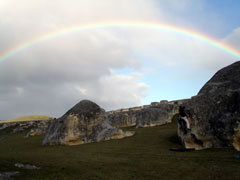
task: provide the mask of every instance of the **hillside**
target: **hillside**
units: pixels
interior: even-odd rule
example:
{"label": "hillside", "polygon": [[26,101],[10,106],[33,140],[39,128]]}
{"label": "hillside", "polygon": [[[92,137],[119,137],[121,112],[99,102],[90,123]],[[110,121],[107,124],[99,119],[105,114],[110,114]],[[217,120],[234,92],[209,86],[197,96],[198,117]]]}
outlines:
{"label": "hillside", "polygon": [[[186,152],[175,152],[169,151],[169,148],[176,147],[181,147],[176,136],[176,115],[173,123],[162,126],[134,129],[136,128],[124,128],[124,130],[132,130],[136,131],[136,135],[131,137],[119,140],[112,140],[103,142],[87,144],[76,146],[41,146],[43,135],[26,138],[23,137],[27,131],[21,132],[16,134],[10,133],[11,128],[0,131],[0,172],[7,171],[20,171],[20,175],[15,176],[16,179],[32,180],[33,179],[59,179],[63,180],[86,179],[138,179],[185,180],[197,179],[200,180],[239,180],[240,174],[239,168],[240,166],[240,159],[235,159],[233,155],[239,153],[232,148],[226,149],[209,149],[200,151]],[[14,167],[14,163],[20,163],[33,164],[42,168],[39,170],[25,170]]]}
{"label": "hillside", "polygon": [[32,115],[30,116],[23,116],[19,117],[9,120],[0,121],[0,125],[2,123],[8,123],[23,122],[30,121],[45,120],[49,120],[53,118],[45,115]]}

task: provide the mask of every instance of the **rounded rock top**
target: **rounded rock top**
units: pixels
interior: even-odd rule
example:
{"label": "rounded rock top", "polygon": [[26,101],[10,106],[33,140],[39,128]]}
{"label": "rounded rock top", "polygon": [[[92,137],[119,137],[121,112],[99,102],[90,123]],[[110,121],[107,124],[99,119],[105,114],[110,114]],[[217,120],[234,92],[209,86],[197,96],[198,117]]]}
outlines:
{"label": "rounded rock top", "polygon": [[82,100],[73,107],[66,113],[67,115],[70,114],[83,114],[92,112],[93,113],[97,113],[102,111],[101,107],[95,103],[89,100]]}

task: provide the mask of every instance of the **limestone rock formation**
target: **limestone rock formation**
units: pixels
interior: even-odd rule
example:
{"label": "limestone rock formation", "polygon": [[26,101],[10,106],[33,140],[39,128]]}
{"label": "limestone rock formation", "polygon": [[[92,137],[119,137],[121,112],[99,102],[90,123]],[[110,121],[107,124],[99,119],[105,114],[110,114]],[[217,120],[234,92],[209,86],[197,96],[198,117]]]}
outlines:
{"label": "limestone rock formation", "polygon": [[45,133],[49,123],[52,120],[33,120],[35,121],[30,121],[16,122],[12,123],[14,122],[5,123],[0,125],[0,130],[3,130],[8,128],[12,128],[12,132],[15,133],[21,132],[22,131],[29,130],[29,132],[24,136],[26,137],[38,135],[44,134]]}
{"label": "limestone rock formation", "polygon": [[135,107],[125,109],[121,109],[107,112],[108,118],[111,125],[115,127],[123,127],[136,126],[137,121],[138,123],[137,127],[146,127],[150,126],[161,125],[171,122],[171,119],[173,115],[177,113],[177,110],[178,106],[186,103],[190,100],[188,99],[180,99],[182,100],[177,100],[171,101],[163,100],[159,102],[153,102],[149,105],[146,105]]}
{"label": "limestone rock formation", "polygon": [[233,138],[233,145],[236,150],[240,151],[240,123],[238,123],[238,127],[234,129],[234,133],[235,131]]}
{"label": "limestone rock formation", "polygon": [[215,74],[203,87],[199,92],[197,96],[192,97],[190,101],[186,105],[187,110],[186,112],[191,125],[191,131],[186,131],[184,126],[179,124],[178,130],[178,134],[182,142],[186,148],[194,148],[199,149],[217,147],[229,147],[234,146],[238,150],[240,150],[240,82],[240,61],[233,64],[222,69]]}
{"label": "limestone rock formation", "polygon": [[135,126],[136,124],[136,115],[137,111],[134,111],[130,110],[128,111],[117,111],[113,113],[108,113],[108,119],[110,123],[113,127],[124,127]]}
{"label": "limestone rock formation", "polygon": [[41,169],[41,168],[34,165],[26,164],[19,163],[15,163],[14,166],[18,168],[26,169],[31,170],[37,169]]}
{"label": "limestone rock formation", "polygon": [[16,126],[18,124],[16,123],[2,123],[4,124],[0,124],[0,130],[3,130],[7,128]]}
{"label": "limestone rock formation", "polygon": [[20,173],[18,171],[14,171],[12,172],[0,172],[0,180],[13,180],[15,179],[11,177],[14,176]]}
{"label": "limestone rock formation", "polygon": [[58,119],[52,121],[49,126],[45,137],[43,141],[43,145],[55,145],[59,144],[70,145],[77,145],[86,143],[97,142],[105,140],[116,139],[120,139],[128,136],[132,136],[135,132],[123,132],[122,130],[115,128],[110,125],[108,121],[104,110],[100,108],[97,104],[88,100],[83,100],[77,104],[61,117]]}
{"label": "limestone rock formation", "polygon": [[153,126],[162,125],[169,123],[171,123],[171,120],[175,113],[176,115],[177,111],[177,106],[176,106],[172,104],[162,103],[160,104],[159,104],[149,107],[138,112],[136,116],[136,128],[143,127],[149,127]]}
{"label": "limestone rock formation", "polygon": [[31,128],[29,132],[25,135],[26,138],[31,136],[35,136],[45,134],[48,127],[49,121],[40,121],[38,125],[36,126],[38,127],[35,127]]}

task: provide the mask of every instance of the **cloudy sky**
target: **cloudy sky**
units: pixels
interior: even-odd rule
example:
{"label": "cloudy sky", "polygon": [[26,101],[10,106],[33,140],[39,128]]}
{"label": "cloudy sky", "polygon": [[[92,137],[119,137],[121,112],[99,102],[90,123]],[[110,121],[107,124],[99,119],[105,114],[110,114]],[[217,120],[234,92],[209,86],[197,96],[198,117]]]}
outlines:
{"label": "cloudy sky", "polygon": [[[187,98],[197,94],[199,90],[204,84],[217,70],[238,60],[237,58],[221,50],[200,41],[183,36],[150,28],[116,27],[114,28],[99,28],[62,35],[34,45],[18,53],[4,61],[0,61],[0,120],[9,119],[23,115],[42,114],[58,117],[75,104],[83,99],[91,99],[107,110],[147,104],[153,101],[168,100]],[[88,24],[114,22],[115,23],[125,21],[130,23],[141,22],[153,22],[159,24],[167,24],[199,33],[228,45],[240,51],[240,1],[234,0],[138,0],[42,0],[0,0],[0,57],[11,49],[15,47],[52,32],[59,31],[75,26],[80,26]]]}

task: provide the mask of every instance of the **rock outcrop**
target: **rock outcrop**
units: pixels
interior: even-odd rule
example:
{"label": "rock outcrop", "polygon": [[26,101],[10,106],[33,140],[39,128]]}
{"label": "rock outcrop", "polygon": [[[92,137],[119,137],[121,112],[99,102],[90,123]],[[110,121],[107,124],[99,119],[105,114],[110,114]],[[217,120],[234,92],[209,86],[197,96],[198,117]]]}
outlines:
{"label": "rock outcrop", "polygon": [[29,130],[25,137],[33,136],[38,135],[44,134],[45,133],[49,123],[52,120],[33,120],[35,121],[15,122],[5,123],[1,125],[0,126],[0,130],[3,130],[8,128],[12,128],[12,133],[17,133],[25,130]]}
{"label": "rock outcrop", "polygon": [[3,130],[7,128],[16,126],[18,124],[16,123],[4,123],[0,124],[0,130]]}
{"label": "rock outcrop", "polygon": [[172,117],[176,112],[177,114],[177,107],[189,101],[189,99],[183,99],[179,100],[171,101],[163,100],[159,102],[153,102],[149,105],[147,105],[135,107],[125,109],[121,109],[107,112],[108,118],[111,125],[115,127],[125,127],[134,126],[141,127],[145,127],[158,125],[162,125],[170,122]]}
{"label": "rock outcrop", "polygon": [[13,180],[15,179],[11,177],[14,176],[20,173],[17,171],[13,171],[15,172],[0,172],[0,180]]}
{"label": "rock outcrop", "polygon": [[136,128],[144,127],[148,127],[162,125],[173,122],[172,121],[172,117],[177,113],[177,106],[172,104],[163,103],[161,104],[156,104],[149,107],[138,112],[137,111],[136,118]]}
{"label": "rock outcrop", "polygon": [[197,96],[192,97],[190,101],[186,103],[187,115],[191,125],[191,130],[187,132],[184,126],[179,124],[178,130],[178,134],[182,142],[186,148],[193,148],[198,149],[218,147],[229,147],[234,146],[238,150],[240,150],[240,61],[222,69],[215,74],[203,87],[199,92]]}
{"label": "rock outcrop", "polygon": [[134,108],[124,109],[108,112],[107,113],[108,119],[110,123],[113,127],[126,127],[135,126],[136,124],[136,115],[138,111],[142,110],[142,108],[140,107],[138,108]]}
{"label": "rock outcrop", "polygon": [[126,127],[135,126],[136,124],[136,112],[134,111],[130,111],[126,112],[118,112],[113,114],[109,114],[108,117],[110,124],[114,127]]}
{"label": "rock outcrop", "polygon": [[29,132],[24,136],[26,137],[35,136],[45,134],[49,124],[51,120],[45,120],[41,121],[38,121],[34,123],[33,122],[33,126],[31,126],[31,128]]}
{"label": "rock outcrop", "polygon": [[37,169],[41,169],[41,168],[34,165],[26,164],[19,163],[15,163],[14,166],[18,168],[26,169],[31,170]]}
{"label": "rock outcrop", "polygon": [[132,136],[135,132],[123,132],[122,130],[112,127],[109,123],[106,116],[105,111],[101,108],[95,103],[87,100],[83,100],[73,107],[68,112],[58,119],[52,121],[49,126],[45,137],[43,141],[43,145],[56,145],[60,144],[67,145],[76,145],[113,139],[120,139],[128,136]]}

